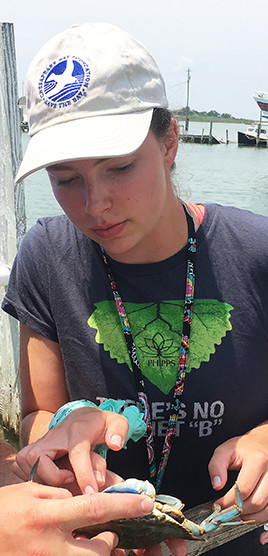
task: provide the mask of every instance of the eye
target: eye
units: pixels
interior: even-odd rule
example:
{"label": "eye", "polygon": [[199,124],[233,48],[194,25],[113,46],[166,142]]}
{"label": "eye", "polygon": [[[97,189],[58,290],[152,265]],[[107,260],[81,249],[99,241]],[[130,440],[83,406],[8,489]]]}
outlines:
{"label": "eye", "polygon": [[77,188],[81,186],[82,180],[80,176],[79,176],[73,175],[75,176],[72,176],[64,178],[65,177],[59,178],[61,177],[56,178],[56,185],[59,187],[64,187],[69,188],[67,187],[73,188]]}
{"label": "eye", "polygon": [[122,165],[124,166],[119,166],[115,168],[112,169],[113,171],[121,173],[127,172],[132,169],[132,168],[134,164],[133,162],[130,163]]}
{"label": "eye", "polygon": [[57,181],[57,185],[62,186],[66,186],[72,184],[75,180],[75,178],[71,177],[72,178],[64,179],[58,179]]}

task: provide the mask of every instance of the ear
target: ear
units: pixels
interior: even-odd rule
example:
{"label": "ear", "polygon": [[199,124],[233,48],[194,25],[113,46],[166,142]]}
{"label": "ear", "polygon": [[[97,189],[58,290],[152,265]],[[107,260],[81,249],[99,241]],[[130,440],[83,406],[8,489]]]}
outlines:
{"label": "ear", "polygon": [[171,120],[170,126],[163,140],[165,151],[165,159],[166,167],[168,168],[172,165],[175,160],[176,154],[177,154],[178,144],[178,126],[176,121],[174,117]]}

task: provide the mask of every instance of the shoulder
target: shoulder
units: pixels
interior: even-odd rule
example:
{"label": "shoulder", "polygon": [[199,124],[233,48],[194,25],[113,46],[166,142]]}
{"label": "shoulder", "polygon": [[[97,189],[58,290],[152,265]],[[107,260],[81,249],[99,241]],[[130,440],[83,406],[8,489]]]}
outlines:
{"label": "shoulder", "polygon": [[68,233],[74,233],[75,227],[65,215],[59,215],[61,216],[39,218],[36,222],[27,232],[24,238],[22,243],[34,242],[36,240],[52,240],[55,238],[65,237],[61,235]]}
{"label": "shoulder", "polygon": [[206,206],[206,211],[204,220],[198,231],[200,240],[200,245],[203,245],[220,261],[227,259],[231,261],[242,269],[250,270],[258,277],[260,269],[267,277],[268,271],[268,217],[235,207],[212,204]]}
{"label": "shoulder", "polygon": [[60,216],[40,218],[32,228],[28,231],[23,239],[18,253],[16,259],[17,268],[24,269],[27,274],[32,275],[33,271],[42,281],[44,276],[53,280],[57,277],[59,281],[61,274],[65,281],[68,275],[68,280],[76,279],[81,282],[83,276],[87,278],[89,272],[92,273],[98,266],[96,263],[100,257],[95,244],[90,238],[86,236],[70,221],[66,215],[58,215]]}
{"label": "shoulder", "polygon": [[206,230],[210,229],[210,231],[219,231],[224,234],[225,233],[233,234],[241,237],[241,239],[247,239],[256,233],[257,237],[261,234],[268,236],[268,217],[263,215],[257,214],[250,211],[231,206],[225,206],[217,204],[207,204],[204,220],[204,226]]}
{"label": "shoulder", "polygon": [[34,226],[29,229],[23,239],[20,246],[19,253],[24,256],[26,251],[30,250],[42,254],[49,253],[52,255],[56,253],[58,257],[67,252],[69,253],[73,250],[77,252],[82,244],[92,244],[91,240],[82,234],[67,217],[65,214],[53,217],[46,217],[38,219]]}

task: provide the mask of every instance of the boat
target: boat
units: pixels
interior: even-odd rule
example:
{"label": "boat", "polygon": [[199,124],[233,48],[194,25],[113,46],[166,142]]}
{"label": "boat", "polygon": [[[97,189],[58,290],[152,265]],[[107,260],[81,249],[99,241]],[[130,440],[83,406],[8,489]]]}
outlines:
{"label": "boat", "polygon": [[262,114],[262,117],[268,118],[268,93],[262,92],[255,92],[255,93],[254,97],[253,97],[260,109]]}
{"label": "boat", "polygon": [[257,104],[260,109],[260,120],[251,124],[245,132],[238,131],[238,145],[247,146],[268,147],[268,122],[264,122],[263,118],[268,118],[268,93],[255,91],[255,93],[253,97]]}
{"label": "boat", "polygon": [[243,146],[249,146],[268,147],[268,123],[260,122],[254,122],[247,128],[245,132],[238,131],[238,145]]}

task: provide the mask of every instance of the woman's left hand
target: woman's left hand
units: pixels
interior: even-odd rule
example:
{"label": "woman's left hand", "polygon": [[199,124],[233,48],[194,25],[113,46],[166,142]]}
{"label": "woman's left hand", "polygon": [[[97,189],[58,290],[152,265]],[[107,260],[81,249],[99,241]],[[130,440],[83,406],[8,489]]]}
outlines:
{"label": "woman's left hand", "polygon": [[[75,478],[82,493],[100,490],[107,487],[107,472],[105,459],[92,451],[97,444],[105,444],[112,450],[119,450],[123,447],[129,428],[127,419],[122,415],[92,407],[85,407],[76,410],[71,413],[60,423],[49,431],[41,438],[35,442],[25,447],[17,454],[15,463],[13,465],[13,470],[22,480],[28,480],[34,465],[38,459],[37,476],[38,480],[53,486],[70,486]],[[72,468],[66,466],[59,468],[55,462],[67,454]]]}
{"label": "woman's left hand", "polygon": [[[216,490],[222,489],[226,483],[228,469],[233,470],[239,470],[237,482],[243,501],[243,512],[242,516],[243,520],[254,520],[260,523],[264,522],[268,520],[268,422],[265,422],[242,436],[232,438],[217,447],[209,463],[209,469],[212,485]],[[223,497],[217,500],[218,504],[225,508],[233,504],[235,500],[235,484]]]}

